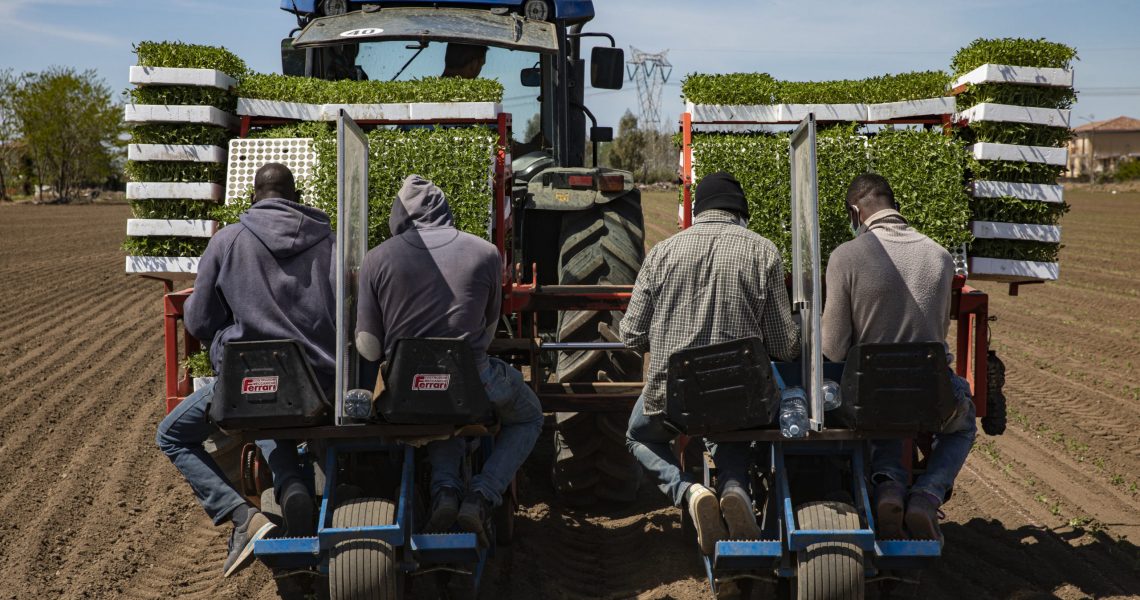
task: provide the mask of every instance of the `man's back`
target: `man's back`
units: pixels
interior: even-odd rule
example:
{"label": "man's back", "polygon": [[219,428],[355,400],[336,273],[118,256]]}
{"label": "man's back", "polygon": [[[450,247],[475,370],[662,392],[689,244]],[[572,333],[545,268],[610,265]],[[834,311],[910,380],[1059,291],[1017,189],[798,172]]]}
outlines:
{"label": "man's back", "polygon": [[631,347],[650,350],[651,356],[646,392],[646,413],[650,414],[664,409],[664,389],[669,356],[677,350],[753,336],[763,339],[771,355],[788,360],[798,355],[799,331],[791,321],[782,263],[777,249],[769,240],[737,224],[733,213],[710,209],[700,214],[691,228],[659,243],[650,251],[639,274],[634,296],[621,325],[622,340]]}
{"label": "man's back", "polygon": [[850,347],[864,343],[915,342],[944,341],[949,324],[949,304],[954,265],[950,254],[935,242],[910,227],[896,211],[883,211],[868,221],[869,231],[836,248],[830,256],[826,278],[828,288],[823,321],[823,352],[829,359],[843,361]]}
{"label": "man's back", "polygon": [[389,356],[400,338],[444,337],[466,339],[475,352],[477,365],[481,370],[487,366],[486,351],[492,339],[500,307],[501,258],[492,244],[473,235],[457,230],[442,194],[436,187],[426,182],[421,186],[405,186],[398,201],[394,203],[391,221],[393,236],[369,252],[362,267],[357,332],[374,336],[377,351],[366,347],[370,342],[359,340],[362,354]]}
{"label": "man's back", "polygon": [[212,239],[201,261],[194,293],[185,305],[185,320],[188,330],[200,340],[213,340],[210,352],[218,373],[225,342],[279,339],[295,339],[300,343],[322,386],[331,390],[335,374],[335,362],[332,352],[335,341],[335,241],[326,215],[320,210],[274,197],[257,202],[241,218],[241,223],[222,228]]}

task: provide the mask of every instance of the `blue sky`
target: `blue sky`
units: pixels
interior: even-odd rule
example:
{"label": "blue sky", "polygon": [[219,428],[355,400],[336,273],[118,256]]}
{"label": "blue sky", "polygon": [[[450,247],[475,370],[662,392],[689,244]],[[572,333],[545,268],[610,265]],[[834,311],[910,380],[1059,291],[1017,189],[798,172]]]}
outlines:
{"label": "blue sky", "polygon": [[[766,71],[779,78],[805,80],[853,78],[915,70],[946,69],[954,51],[977,37],[1042,37],[1076,46],[1081,59],[1076,66],[1076,86],[1082,93],[1073,113],[1074,124],[1126,115],[1140,118],[1140,38],[1134,29],[1140,21],[1140,0],[956,0],[938,3],[921,0],[598,0],[595,4],[598,16],[586,30],[611,32],[628,52],[631,45],[652,53],[667,49],[675,70],[662,98],[663,114],[674,122],[681,109],[679,82],[687,72]],[[168,40],[224,45],[242,56],[255,70],[279,71],[278,43],[295,24],[291,16],[277,9],[278,0],[0,0],[0,69],[35,71],[54,64],[94,69],[115,89],[125,88],[133,41]],[[616,125],[622,111],[638,107],[635,86],[631,82],[620,92],[588,92],[587,102],[604,125]]]}

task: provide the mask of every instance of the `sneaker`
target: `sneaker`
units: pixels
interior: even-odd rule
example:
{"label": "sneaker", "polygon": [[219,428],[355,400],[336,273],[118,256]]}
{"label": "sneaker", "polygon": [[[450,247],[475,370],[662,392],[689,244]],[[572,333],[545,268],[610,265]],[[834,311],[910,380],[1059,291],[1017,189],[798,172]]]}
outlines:
{"label": "sneaker", "polygon": [[874,490],[875,502],[875,516],[878,527],[879,538],[886,540],[899,540],[908,538],[903,528],[904,514],[904,502],[907,488],[901,483],[889,479],[876,485]]}
{"label": "sneaker", "polygon": [[441,533],[450,530],[456,521],[459,510],[460,498],[458,490],[451,487],[441,487],[433,496],[430,517],[423,528],[423,532],[434,533]]}
{"label": "sneaker", "polygon": [[906,527],[912,538],[942,541],[942,535],[938,523],[941,514],[939,510],[940,500],[932,494],[925,492],[914,492],[908,497],[905,515]]}
{"label": "sneaker", "polygon": [[493,505],[479,492],[469,492],[464,499],[459,509],[456,520],[461,530],[476,534],[480,547],[489,547],[489,541],[486,524],[493,511]]}
{"label": "sneaker", "polygon": [[728,527],[728,538],[736,540],[757,540],[762,537],[762,533],[757,523],[752,501],[748,494],[742,487],[735,485],[725,486],[725,488],[720,495],[720,510]]}
{"label": "sneaker", "polygon": [[313,499],[307,487],[301,482],[296,479],[286,484],[281,494],[280,504],[287,537],[311,537],[315,535],[314,518],[314,504]]}
{"label": "sneaker", "polygon": [[234,527],[230,537],[228,548],[228,555],[223,567],[223,577],[228,577],[237,572],[249,564],[253,556],[254,541],[268,537],[276,527],[265,515],[255,509],[250,509],[250,515],[244,524]]}
{"label": "sneaker", "polygon": [[721,511],[717,497],[712,491],[700,484],[692,484],[686,493],[689,513],[697,533],[698,543],[703,554],[712,555],[715,551],[716,543],[728,536],[721,515]]}

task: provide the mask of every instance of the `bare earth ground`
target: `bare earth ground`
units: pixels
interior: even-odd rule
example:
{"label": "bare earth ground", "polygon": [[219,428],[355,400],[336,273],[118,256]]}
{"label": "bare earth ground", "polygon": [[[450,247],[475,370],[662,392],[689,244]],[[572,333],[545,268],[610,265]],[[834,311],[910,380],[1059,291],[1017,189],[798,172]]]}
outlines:
{"label": "bare earth ground", "polygon": [[[275,598],[268,570],[256,565],[230,581],[219,578],[227,530],[213,528],[169,463],[153,446],[153,431],[162,413],[161,286],[124,275],[120,244],[129,208],[122,206],[0,206],[0,598]],[[1009,430],[1001,438],[981,435],[947,509],[945,557],[925,575],[921,598],[1029,598],[1140,597],[1140,412],[1140,388],[1135,363],[1140,360],[1140,282],[1133,270],[1140,260],[1140,193],[1078,193],[1068,196],[1074,207],[1065,222],[1061,282],[1023,288],[1019,298],[1007,297],[1003,286],[981,284],[991,296],[993,343],[1008,366]],[[646,489],[635,506],[591,514],[560,508],[548,483],[549,452],[538,451],[522,473],[523,504],[516,542],[484,595],[493,598],[709,598],[693,545],[681,532],[678,515],[655,490]],[[675,193],[646,195],[648,233],[652,243],[675,231]]]}

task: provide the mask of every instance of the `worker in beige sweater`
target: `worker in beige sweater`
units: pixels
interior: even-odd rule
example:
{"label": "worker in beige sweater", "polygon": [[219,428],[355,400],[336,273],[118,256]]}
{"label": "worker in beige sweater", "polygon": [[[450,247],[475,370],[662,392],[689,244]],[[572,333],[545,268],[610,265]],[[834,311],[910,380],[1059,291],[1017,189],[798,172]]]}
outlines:
{"label": "worker in beige sweater", "polygon": [[[862,174],[850,184],[845,200],[855,238],[837,247],[830,256],[826,274],[826,298],[822,323],[823,353],[829,360],[844,361],[850,348],[863,343],[944,342],[949,326],[949,307],[955,264],[946,249],[911,227],[900,213],[889,183],[877,174]],[[946,498],[968,454],[976,434],[975,413],[968,382],[950,372],[958,407],[956,415],[942,432],[936,435],[926,471],[907,489],[910,474],[902,463],[902,440],[879,440],[872,443],[872,478],[880,537],[887,539],[913,538],[942,540],[938,524],[938,508]]]}

